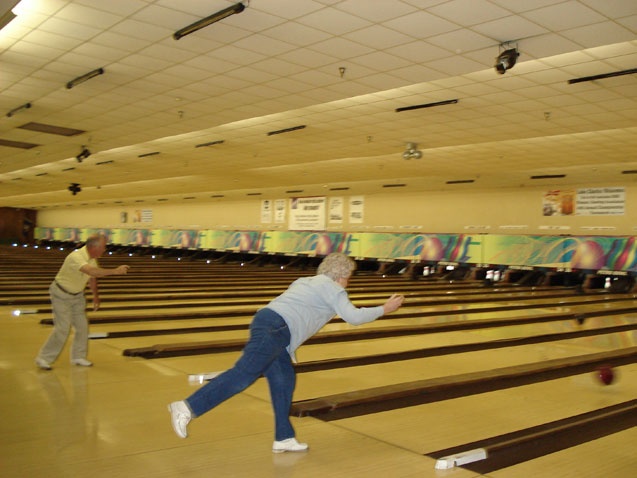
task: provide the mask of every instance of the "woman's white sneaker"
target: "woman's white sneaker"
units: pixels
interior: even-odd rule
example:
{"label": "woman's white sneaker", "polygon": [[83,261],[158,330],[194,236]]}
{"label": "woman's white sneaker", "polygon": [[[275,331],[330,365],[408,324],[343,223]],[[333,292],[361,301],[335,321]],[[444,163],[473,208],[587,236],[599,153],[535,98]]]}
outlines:
{"label": "woman's white sneaker", "polygon": [[307,443],[300,443],[294,438],[290,438],[282,441],[274,441],[272,449],[273,453],[294,452],[302,452],[307,451],[309,447]]}
{"label": "woman's white sneaker", "polygon": [[174,430],[177,435],[182,438],[187,438],[187,426],[192,417],[192,415],[190,410],[184,401],[177,401],[168,405],[168,409],[171,415],[171,422]]}

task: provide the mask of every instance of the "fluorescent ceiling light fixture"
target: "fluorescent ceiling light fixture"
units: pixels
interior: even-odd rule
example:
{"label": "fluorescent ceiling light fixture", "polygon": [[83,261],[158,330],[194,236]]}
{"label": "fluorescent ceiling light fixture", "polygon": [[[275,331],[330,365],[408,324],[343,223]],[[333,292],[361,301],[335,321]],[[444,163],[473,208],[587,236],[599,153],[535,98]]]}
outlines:
{"label": "fluorescent ceiling light fixture", "polygon": [[566,175],[564,174],[549,174],[545,175],[534,175],[529,178],[533,180],[540,179],[558,179],[566,177]]}
{"label": "fluorescent ceiling light fixture", "polygon": [[584,77],[568,80],[568,84],[573,84],[583,82],[593,81],[603,79],[637,73],[637,68],[631,69],[614,72]]}
{"label": "fluorescent ceiling light fixture", "polygon": [[100,75],[104,73],[104,68],[98,68],[74,79],[70,81],[66,84],[66,89],[70,89],[88,80]]}
{"label": "fluorescent ceiling light fixture", "polygon": [[451,100],[446,100],[438,102],[431,103],[404,107],[396,108],[395,112],[399,112],[412,110],[432,107],[453,104],[457,104],[459,99],[453,99]]}
{"label": "fluorescent ceiling light fixture", "polygon": [[217,141],[206,142],[206,143],[198,144],[194,147],[196,148],[204,147],[222,144],[224,143],[224,140],[215,140]]}
{"label": "fluorescent ceiling light fixture", "polygon": [[267,136],[277,135],[303,129],[306,128],[306,125],[301,125],[293,127],[272,131],[267,133]]}
{"label": "fluorescent ceiling light fixture", "polygon": [[11,110],[5,115],[10,118],[11,117],[22,110],[31,108],[32,104],[29,102],[26,103]]}
{"label": "fluorescent ceiling light fixture", "polygon": [[183,37],[199,30],[203,28],[226,18],[234,14],[242,13],[246,8],[243,3],[237,3],[218,12],[179,30],[173,34],[173,39],[178,40]]}

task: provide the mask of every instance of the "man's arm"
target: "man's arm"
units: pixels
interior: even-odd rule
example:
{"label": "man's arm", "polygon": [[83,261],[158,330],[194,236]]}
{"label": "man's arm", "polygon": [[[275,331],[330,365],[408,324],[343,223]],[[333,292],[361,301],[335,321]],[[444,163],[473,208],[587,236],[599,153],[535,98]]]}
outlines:
{"label": "man's arm", "polygon": [[93,305],[93,310],[98,310],[101,303],[99,296],[98,283],[97,278],[113,275],[122,275],[128,273],[129,266],[125,265],[118,266],[118,267],[109,269],[93,266],[89,264],[85,264],[79,270],[90,276],[89,285],[92,293]]}
{"label": "man's arm", "polygon": [[89,280],[89,285],[92,293],[93,309],[95,312],[99,309],[101,302],[99,297],[98,282],[96,277],[91,277]]}
{"label": "man's arm", "polygon": [[80,269],[80,271],[94,278],[104,277],[114,275],[123,275],[128,272],[129,266],[127,265],[121,265],[115,268],[108,269],[97,266],[95,266],[88,264],[84,264]]}

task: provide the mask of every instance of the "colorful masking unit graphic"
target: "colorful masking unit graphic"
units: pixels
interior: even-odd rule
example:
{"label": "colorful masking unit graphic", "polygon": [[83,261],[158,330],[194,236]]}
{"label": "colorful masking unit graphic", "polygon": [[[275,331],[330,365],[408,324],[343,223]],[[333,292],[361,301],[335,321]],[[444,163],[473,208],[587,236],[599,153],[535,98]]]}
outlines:
{"label": "colorful masking unit graphic", "polygon": [[225,231],[203,230],[199,232],[197,243],[198,248],[214,250],[220,250],[246,252],[258,250],[259,240],[261,233],[256,231]]}
{"label": "colorful masking unit graphic", "polygon": [[100,235],[105,237],[107,244],[113,242],[113,235],[115,230],[111,229],[97,228],[88,228],[86,229],[81,229],[80,232],[81,240],[86,241],[90,236],[95,235]]}
{"label": "colorful masking unit graphic", "polygon": [[618,271],[637,271],[637,254],[635,242],[635,236],[619,238],[607,237],[602,238],[598,237],[579,237],[572,240],[570,261],[573,268],[584,269],[604,269]]}
{"label": "colorful masking unit graphic", "polygon": [[148,229],[118,229],[113,231],[113,243],[125,245],[134,245],[145,246],[150,245],[152,231]]}
{"label": "colorful masking unit graphic", "polygon": [[341,252],[344,241],[344,233],[338,233],[290,231],[275,231],[262,233],[260,252],[270,252],[304,254],[317,255],[326,255],[332,252]]}
{"label": "colorful masking unit graphic", "polygon": [[293,254],[325,255],[334,252],[342,252],[354,257],[432,262],[448,262],[510,266],[523,266],[585,270],[603,270],[637,272],[637,245],[635,236],[567,236],[430,234],[370,233],[344,233],[289,231],[248,231],[112,229],[46,228],[37,227],[35,231],[36,239],[78,243],[85,240],[90,235],[99,231],[107,236],[109,243],[128,245],[150,245],[161,247],[196,248],[200,249]]}
{"label": "colorful masking unit graphic", "polygon": [[485,236],[485,262],[493,264],[512,265],[525,265],[539,267],[550,267],[587,270],[637,271],[637,263],[635,237],[613,237],[585,236],[573,237],[551,236]]}
{"label": "colorful masking unit graphic", "polygon": [[159,247],[182,248],[186,249],[195,248],[199,231],[193,230],[152,230],[152,236],[151,245]]}
{"label": "colorful masking unit graphic", "polygon": [[480,257],[480,242],[471,236],[452,234],[421,234],[371,233],[353,233],[346,236],[346,244],[343,252],[356,257],[377,258],[389,258],[416,261],[435,261],[468,262],[472,255]]}

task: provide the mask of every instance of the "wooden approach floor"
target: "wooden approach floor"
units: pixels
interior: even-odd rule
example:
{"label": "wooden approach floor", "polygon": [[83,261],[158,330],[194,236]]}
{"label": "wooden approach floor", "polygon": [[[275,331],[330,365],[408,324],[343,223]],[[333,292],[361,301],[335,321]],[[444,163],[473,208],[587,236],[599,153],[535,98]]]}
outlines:
{"label": "wooden approach floor", "polygon": [[[89,313],[92,334],[123,333],[117,338],[91,339],[89,358],[96,364],[91,368],[71,367],[67,347],[50,372],[37,369],[32,360],[52,328],[44,322],[51,317],[46,288],[66,253],[0,250],[0,411],[0,476],[9,478],[194,477],[366,478],[489,477],[497,478],[594,477],[631,478],[637,476],[637,430],[635,426],[504,468],[481,472],[463,466],[445,470],[435,470],[435,452],[636,400],[637,396],[637,363],[616,366],[617,379],[609,386],[602,385],[593,371],[429,403],[330,420],[317,416],[293,417],[299,440],[310,443],[309,453],[276,455],[271,452],[273,428],[267,383],[263,380],[189,425],[189,439],[177,439],[171,428],[166,404],[186,397],[200,385],[188,381],[189,374],[219,371],[231,366],[240,352],[207,353],[150,359],[124,355],[124,351],[159,344],[177,344],[245,339],[252,310],[268,296],[243,305],[227,305],[235,299],[211,298],[207,295],[237,279],[233,291],[246,293],[287,283],[308,271],[242,267],[236,264],[210,265],[125,256],[106,257],[102,262],[107,266],[128,263],[133,267],[126,278],[102,280],[102,311]],[[375,329],[579,313],[594,314],[581,325],[572,319],[427,333],[304,345],[298,352],[301,363],[452,345],[468,344],[548,334],[600,329],[597,335],[446,354],[414,359],[299,373],[294,403],[314,398],[424,380],[453,377],[588,355],[629,350],[637,345],[637,314],[630,311],[637,303],[633,294],[578,295],[563,289],[564,297],[545,299],[541,288],[514,294],[509,286],[486,288],[478,284],[361,275],[350,283],[358,304],[374,303],[393,292],[409,291],[404,316],[355,328],[342,323],[329,324],[324,332],[345,334],[365,328]],[[435,287],[451,297],[473,289],[475,301],[427,305],[423,298],[433,297]],[[237,325],[236,330],[184,332],[184,328],[218,324]],[[157,335],[125,333],[180,328],[182,332]],[[216,317],[188,317],[188,313],[218,311]],[[623,325],[630,329],[605,334],[603,328]],[[237,309],[248,311],[224,318],[224,311]],[[13,316],[15,308],[36,312]],[[179,289],[191,280],[188,292]]]}

